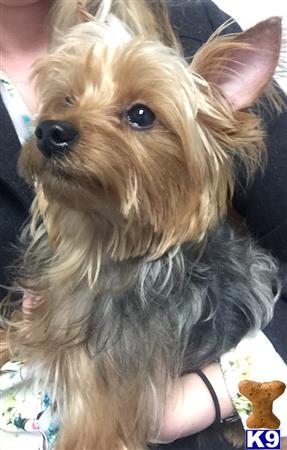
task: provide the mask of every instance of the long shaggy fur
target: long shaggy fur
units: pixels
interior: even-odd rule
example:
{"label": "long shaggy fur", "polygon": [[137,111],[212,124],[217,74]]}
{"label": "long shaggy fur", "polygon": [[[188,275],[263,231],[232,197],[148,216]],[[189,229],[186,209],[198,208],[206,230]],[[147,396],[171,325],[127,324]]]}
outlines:
{"label": "long shaggy fur", "polygon": [[[37,80],[41,87],[40,98],[45,106],[40,115],[41,120],[53,117],[73,123],[81,132],[81,140],[68,160],[50,161],[47,165],[40,153],[32,152],[35,145],[34,138],[22,154],[20,164],[24,174],[31,179],[37,171],[43,185],[49,185],[44,194],[65,203],[73,209],[83,209],[96,214],[99,230],[98,236],[105,236],[113,257],[121,259],[148,253],[153,259],[161,256],[170,246],[190,240],[201,240],[208,229],[215,225],[226,210],[226,198],[233,190],[233,164],[238,155],[251,172],[261,160],[263,145],[263,135],[259,119],[249,112],[232,111],[218,90],[214,89],[198,74],[203,68],[198,57],[190,68],[170,49],[157,43],[136,40],[126,42],[126,33],[122,33],[122,46],[115,42],[114,36],[104,27],[87,24],[72,32],[65,40],[65,44],[52,54],[37,68]],[[144,101],[156,113],[159,125],[148,133],[135,133],[126,126],[122,126],[122,105],[132,105],[136,101]],[[75,104],[70,108],[65,107],[65,99],[69,95]],[[110,208],[105,209],[104,205],[112,203],[114,207],[111,214]],[[229,44],[231,49],[239,45],[231,40]],[[51,98],[51,80],[53,80],[53,94]],[[93,202],[96,189],[97,203]],[[227,46],[225,38],[220,45]],[[96,148],[93,141],[95,135],[97,140]],[[165,168],[159,172],[158,166]],[[62,184],[58,187],[59,177]]]}
{"label": "long shaggy fur", "polygon": [[[227,47],[229,55],[240,46],[234,37],[218,39],[214,62],[207,44],[190,67],[173,51],[161,44],[132,37],[125,26],[120,31],[113,17],[108,25],[81,24],[65,39],[65,43],[38,65],[35,72],[42,104],[38,121],[49,119],[68,121],[78,129],[80,138],[67,155],[48,159],[39,152],[34,136],[22,150],[19,168],[28,181],[37,180],[37,197],[33,206],[31,226],[28,231],[29,245],[24,257],[24,268],[17,284],[33,297],[39,296],[43,299],[27,314],[10,324],[8,336],[11,354],[27,364],[33,376],[36,371],[39,384],[50,385],[62,422],[62,428],[56,450],[139,450],[157,435],[168,390],[177,377],[195,367],[202,367],[236,345],[247,332],[263,327],[272,317],[276,287],[276,267],[272,259],[247,240],[239,238],[223,220],[228,197],[233,190],[234,162],[240,159],[251,172],[260,162],[263,137],[259,119],[247,110],[236,111],[215,84],[202,77],[208,64],[218,68]],[[125,120],[125,111],[137,102],[147,104],[157,117],[155,126],[147,131],[134,131]],[[249,51],[248,44],[242,43],[240,49]],[[116,25],[118,40],[114,38],[113,30]]]}
{"label": "long shaggy fur", "polygon": [[[276,287],[276,267],[270,257],[254,247],[248,240],[237,237],[228,225],[222,224],[208,235],[204,246],[188,243],[180,248],[173,248],[157,261],[148,261],[142,257],[136,261],[118,262],[108,261],[102,265],[95,294],[86,282],[81,282],[75,292],[59,280],[53,280],[53,293],[44,292],[46,301],[32,311],[26,321],[13,325],[19,329],[12,334],[16,354],[32,365],[37,364],[37,372],[45,375],[47,383],[54,383],[54,398],[62,398],[59,408],[64,423],[69,424],[69,430],[63,442],[59,441],[59,448],[90,448],[104,449],[121,447],[122,443],[134,450],[142,447],[145,442],[154,438],[161,416],[167,388],[179,375],[218,359],[220,355],[234,346],[248,331],[261,328],[271,319],[275,299],[274,294]],[[79,433],[78,421],[81,410],[93,422],[92,435],[89,420]],[[37,281],[44,276],[41,272],[36,274],[33,264],[27,279]],[[43,253],[43,261],[37,261],[38,268],[49,265]],[[28,269],[29,257],[25,263]]]}

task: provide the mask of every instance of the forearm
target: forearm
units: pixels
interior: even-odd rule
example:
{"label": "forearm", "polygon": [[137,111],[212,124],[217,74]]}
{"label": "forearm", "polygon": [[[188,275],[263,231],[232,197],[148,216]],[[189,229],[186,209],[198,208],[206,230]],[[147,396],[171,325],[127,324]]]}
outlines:
{"label": "forearm", "polygon": [[[164,416],[159,434],[157,438],[157,442],[171,442],[178,438],[196,433],[210,426],[215,421],[215,407],[210,392],[200,377],[196,373],[191,373],[180,378],[173,387],[168,397]],[[232,415],[234,411],[233,405],[225,386],[223,375],[219,364],[213,363],[202,370],[211,383],[217,395],[219,401],[222,419],[226,418]]]}

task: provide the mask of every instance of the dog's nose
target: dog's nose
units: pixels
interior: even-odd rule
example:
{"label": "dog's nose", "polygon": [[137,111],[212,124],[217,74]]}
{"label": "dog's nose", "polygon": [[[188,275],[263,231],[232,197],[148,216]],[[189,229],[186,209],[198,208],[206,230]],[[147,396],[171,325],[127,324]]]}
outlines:
{"label": "dog's nose", "polygon": [[50,157],[64,153],[71,149],[72,146],[78,136],[78,132],[72,123],[64,121],[47,120],[40,123],[37,127],[35,131],[35,135],[37,139],[37,145],[39,149],[46,157],[50,158]]}

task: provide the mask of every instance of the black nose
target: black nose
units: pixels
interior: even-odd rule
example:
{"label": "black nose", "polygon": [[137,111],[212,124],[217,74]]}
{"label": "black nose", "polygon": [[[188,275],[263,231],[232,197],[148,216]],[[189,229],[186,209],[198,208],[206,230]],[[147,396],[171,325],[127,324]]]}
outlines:
{"label": "black nose", "polygon": [[36,128],[35,133],[37,140],[37,145],[39,149],[46,157],[50,157],[61,154],[65,153],[70,150],[73,144],[78,136],[78,132],[75,128],[74,125],[69,122],[52,120],[47,120],[40,123]]}

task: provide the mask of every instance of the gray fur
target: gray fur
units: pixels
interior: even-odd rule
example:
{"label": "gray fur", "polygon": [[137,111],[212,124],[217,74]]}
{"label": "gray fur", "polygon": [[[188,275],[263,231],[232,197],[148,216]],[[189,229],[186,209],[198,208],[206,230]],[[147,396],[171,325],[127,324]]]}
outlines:
{"label": "gray fur", "polygon": [[[132,408],[132,434],[138,429],[146,429],[145,441],[151,440],[157,433],[159,421],[164,405],[169,382],[182,374],[217,360],[222,354],[238,344],[247,333],[264,327],[272,317],[274,305],[278,295],[277,268],[272,258],[249,239],[239,237],[227,223],[222,223],[207,234],[205,241],[199,245],[188,241],[180,247],[172,248],[158,260],[150,261],[145,257],[116,262],[105,255],[96,286],[92,289],[84,278],[65,300],[53,285],[51,292],[52,306],[48,300],[43,305],[44,311],[31,320],[29,331],[20,343],[24,347],[25,355],[29,355],[31,348],[27,339],[33,333],[38,341],[33,344],[33,357],[41,371],[55,387],[55,399],[65,392],[67,380],[75,378],[74,364],[66,363],[78,355],[74,350],[81,346],[91,356],[91,365],[84,370],[93,371],[104,387],[106,396],[117,399],[113,405],[120,420],[128,399],[133,399],[128,408]],[[37,244],[45,251],[36,253],[43,261],[33,258],[33,247],[25,262],[25,273],[20,284],[31,283],[33,273],[35,281],[41,279],[41,271],[52,261],[48,246],[42,245],[48,238],[41,231]],[[85,398],[86,390],[82,371],[80,375],[79,395]],[[70,395],[65,398],[66,409],[70,408]],[[54,375],[62,373],[62,366],[70,371],[60,376]],[[51,356],[47,359],[43,358],[43,351]]]}
{"label": "gray fur", "polygon": [[[239,238],[228,224],[221,224],[209,234],[203,247],[187,243],[177,249],[172,249],[160,259],[152,262],[141,260],[124,263],[113,263],[104,268],[100,277],[101,286],[90,315],[89,324],[89,343],[91,352],[97,355],[106,350],[111,351],[123,373],[133,373],[139,369],[139,359],[149,366],[152,358],[164,359],[173,376],[219,359],[220,355],[235,346],[249,331],[262,328],[270,321],[276,299],[277,283],[277,268],[272,258],[253,244],[249,238]],[[124,286],[123,281],[128,279],[130,281]]]}

